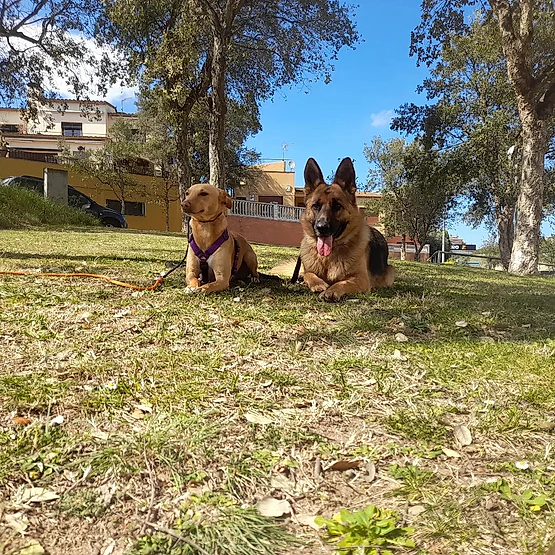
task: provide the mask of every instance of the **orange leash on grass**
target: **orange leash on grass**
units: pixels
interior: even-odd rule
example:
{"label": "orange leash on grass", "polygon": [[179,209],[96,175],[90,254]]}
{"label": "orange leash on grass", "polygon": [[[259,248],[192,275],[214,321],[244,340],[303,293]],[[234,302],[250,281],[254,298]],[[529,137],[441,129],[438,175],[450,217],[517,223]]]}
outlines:
{"label": "orange leash on grass", "polygon": [[[76,277],[100,279],[114,285],[135,290],[136,291],[152,291],[162,284],[169,275],[183,265],[186,260],[189,248],[189,243],[187,243],[187,247],[183,259],[175,266],[168,271],[160,275],[151,286],[139,286],[116,280],[99,274],[79,273],[41,273],[18,271],[0,271],[0,275],[34,276],[35,277],[63,277],[67,278]],[[189,221],[187,221],[187,238],[189,235]]]}
{"label": "orange leash on grass", "polygon": [[164,282],[165,278],[169,273],[162,277],[158,277],[152,285],[148,286],[139,286],[119,281],[102,275],[83,273],[42,273],[15,271],[0,271],[0,275],[34,276],[35,277],[62,277],[69,278],[73,277],[101,279],[113,285],[132,289],[138,291],[154,291],[160,284]]}

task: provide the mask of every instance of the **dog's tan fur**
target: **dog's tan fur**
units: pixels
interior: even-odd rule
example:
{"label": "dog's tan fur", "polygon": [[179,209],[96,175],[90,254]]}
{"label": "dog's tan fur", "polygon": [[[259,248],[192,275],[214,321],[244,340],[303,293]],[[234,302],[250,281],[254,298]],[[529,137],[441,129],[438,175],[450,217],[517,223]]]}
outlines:
{"label": "dog's tan fur", "polygon": [[[354,169],[351,160],[347,158],[342,161],[331,185],[325,183],[320,169],[315,160],[309,159],[305,171],[305,201],[306,209],[301,220],[304,234],[300,250],[300,255],[304,272],[304,281],[313,292],[319,292],[322,299],[329,301],[338,300],[346,294],[364,292],[374,288],[391,286],[394,280],[394,269],[387,264],[387,244],[381,233],[367,225],[364,214],[357,208],[355,194],[356,189]],[[333,246],[328,256],[323,256],[318,253],[317,246],[318,239],[315,224],[318,218],[331,219],[340,227],[344,229],[340,235],[333,240]]]}
{"label": "dog's tan fur", "polygon": [[[186,282],[188,286],[205,293],[211,293],[225,290],[229,288],[235,254],[234,237],[239,245],[239,251],[237,263],[238,274],[250,274],[252,281],[258,281],[259,277],[257,269],[257,257],[249,243],[239,234],[229,232],[229,237],[208,260],[210,272],[210,282],[201,286],[199,280],[201,272],[199,260],[190,247],[187,255]],[[207,184],[197,184],[187,190],[185,199],[182,204],[183,211],[191,217],[191,229],[194,240],[201,250],[206,251],[222,234],[227,227],[227,209],[231,207],[231,198],[227,192]]]}

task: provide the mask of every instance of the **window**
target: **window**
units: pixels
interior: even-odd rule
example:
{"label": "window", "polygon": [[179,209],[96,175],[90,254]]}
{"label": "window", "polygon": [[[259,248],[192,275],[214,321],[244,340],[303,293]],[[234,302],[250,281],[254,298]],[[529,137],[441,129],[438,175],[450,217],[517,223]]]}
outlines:
{"label": "window", "polygon": [[82,123],[78,123],[62,122],[61,127],[62,125],[62,136],[82,136]]}
{"label": "window", "polygon": [[3,124],[1,125],[0,126],[0,132],[5,133],[18,133],[20,132],[19,127],[18,125],[12,124]]}
{"label": "window", "polygon": [[[145,202],[125,201],[125,216],[145,216]],[[112,199],[107,199],[106,206],[111,209],[120,212],[121,210],[121,201]]]}
{"label": "window", "polygon": [[259,195],[258,200],[260,201],[258,202],[272,203],[276,203],[282,205],[283,205],[283,196],[271,195]]}
{"label": "window", "polygon": [[87,204],[90,208],[91,203],[91,199],[85,195],[72,188],[68,188],[68,204],[73,207],[83,209]]}

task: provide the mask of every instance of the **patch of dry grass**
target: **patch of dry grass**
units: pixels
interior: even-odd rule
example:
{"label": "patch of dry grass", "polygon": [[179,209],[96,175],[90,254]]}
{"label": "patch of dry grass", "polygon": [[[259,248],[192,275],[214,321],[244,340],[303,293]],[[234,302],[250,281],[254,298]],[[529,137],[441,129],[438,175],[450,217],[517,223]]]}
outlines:
{"label": "patch of dry grass", "polygon": [[[341,507],[356,511],[370,503],[399,511],[404,525],[415,526],[416,553],[499,554],[542,554],[553,539],[555,472],[553,460],[555,332],[553,282],[550,278],[522,279],[477,269],[396,263],[398,278],[392,290],[361,295],[340,304],[324,304],[303,287],[270,282],[236,288],[213,297],[187,296],[182,271],[175,272],[159,291],[140,294],[87,280],[0,277],[0,488],[2,492],[0,543],[6,553],[16,553],[33,538],[52,554],[125,553],[189,553],[190,547],[147,525],[145,521],[201,539],[227,537],[225,513],[249,523],[249,508],[266,495],[289,501],[294,513],[281,526],[305,543],[286,548],[275,535],[274,552],[318,554],[332,553],[318,532],[305,525],[304,515],[331,515]],[[78,232],[0,231],[0,269],[88,271],[148,285],[169,262],[182,258],[185,242],[182,236],[96,230]],[[263,271],[281,259],[295,256],[295,250],[255,246]],[[60,498],[36,503],[24,498],[30,487],[42,487]],[[471,444],[461,446],[455,436],[461,426],[471,431]],[[332,470],[336,461],[353,461],[350,470]],[[208,525],[193,535],[190,528],[200,523]],[[242,552],[228,546],[228,554]]]}

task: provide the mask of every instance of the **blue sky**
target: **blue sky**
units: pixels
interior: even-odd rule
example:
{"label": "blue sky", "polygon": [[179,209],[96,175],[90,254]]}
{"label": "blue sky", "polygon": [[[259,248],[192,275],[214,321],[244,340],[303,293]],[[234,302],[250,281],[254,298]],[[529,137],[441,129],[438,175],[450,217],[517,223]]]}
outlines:
{"label": "blue sky", "polygon": [[[361,182],[366,181],[368,166],[363,153],[364,145],[377,135],[387,139],[398,135],[389,129],[393,110],[406,102],[425,103],[425,96],[416,94],[416,88],[428,74],[426,68],[416,66],[415,58],[409,58],[410,33],[420,21],[420,2],[403,0],[362,0],[356,16],[357,28],[364,41],[354,50],[345,49],[340,52],[330,84],[326,85],[322,82],[313,83],[309,88],[295,87],[278,91],[272,100],[265,103],[261,109],[262,132],[251,138],[247,144],[268,159],[281,159],[283,155],[282,144],[288,144],[284,157],[295,161],[295,182],[298,187],[304,186],[303,171],[307,159],[314,156],[326,177],[333,173],[341,159],[348,156],[354,160],[357,176]],[[479,246],[489,235],[483,227],[475,230],[458,221],[448,225],[449,234],[461,236],[467,243],[475,243]]]}

